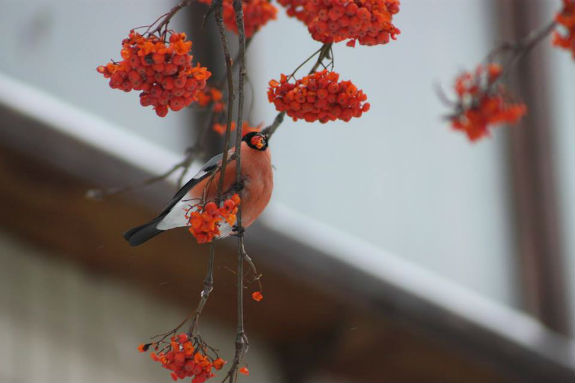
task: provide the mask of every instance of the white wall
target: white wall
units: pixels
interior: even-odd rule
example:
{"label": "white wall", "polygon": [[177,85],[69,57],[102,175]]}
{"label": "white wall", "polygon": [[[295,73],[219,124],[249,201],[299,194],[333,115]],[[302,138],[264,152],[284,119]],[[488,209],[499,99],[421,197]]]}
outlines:
{"label": "white wall", "polygon": [[[461,133],[452,131],[440,117],[448,112],[434,92],[433,83],[440,82],[448,89],[459,70],[474,68],[494,43],[489,40],[491,24],[488,3],[483,0],[432,0],[426,1],[404,1],[393,23],[403,31],[398,39],[386,46],[349,48],[340,43],[334,48],[336,70],[345,79],[350,79],[367,94],[372,107],[368,113],[348,123],[311,124],[286,120],[271,143],[276,173],[275,200],[314,218],[361,237],[384,249],[408,259],[495,300],[514,306],[518,304],[514,280],[512,231],[503,150],[505,129],[495,130],[493,138],[472,145]],[[321,45],[309,38],[306,28],[296,20],[287,18],[282,10],[278,21],[266,27],[264,33],[255,37],[251,62],[259,115],[269,124],[276,114],[266,97],[267,82],[281,73],[289,73]]]}

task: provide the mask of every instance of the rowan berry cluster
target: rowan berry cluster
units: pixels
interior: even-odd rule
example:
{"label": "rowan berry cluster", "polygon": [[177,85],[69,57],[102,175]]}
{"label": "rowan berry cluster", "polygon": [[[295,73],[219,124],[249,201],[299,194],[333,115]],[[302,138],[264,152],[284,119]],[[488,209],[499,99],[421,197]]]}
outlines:
{"label": "rowan berry cluster", "polygon": [[236,222],[236,215],[240,201],[239,194],[235,194],[224,202],[219,209],[215,202],[209,202],[204,205],[192,205],[186,212],[186,217],[188,220],[189,230],[196,239],[199,244],[208,243],[212,241],[214,237],[220,236],[220,226],[222,221],[225,221],[229,226],[233,226]]}
{"label": "rowan berry cluster", "polygon": [[349,39],[347,46],[354,46],[356,40],[362,45],[370,45],[385,44],[396,37],[400,32],[392,23],[392,16],[399,11],[399,0],[371,0],[346,2],[341,0],[314,0],[309,2],[308,10],[312,13],[318,15],[308,24],[308,28],[313,38],[324,43],[337,42]]}
{"label": "rowan berry cluster", "polygon": [[287,16],[294,17],[301,21],[307,25],[314,18],[314,14],[307,12],[305,7],[309,0],[277,0],[286,10]]}
{"label": "rowan berry cluster", "polygon": [[326,43],[338,42],[348,40],[347,46],[355,46],[356,40],[362,45],[370,45],[385,44],[396,37],[401,31],[392,24],[392,17],[399,12],[399,0],[282,0],[278,1],[287,8],[287,15],[295,17],[304,22],[312,36],[315,40]]}
{"label": "rowan berry cluster", "polygon": [[338,81],[339,77],[337,73],[324,70],[304,77],[292,84],[286,76],[282,74],[279,82],[275,80],[269,81],[268,100],[273,103],[278,111],[285,112],[294,120],[303,119],[308,122],[319,121],[323,123],[339,119],[347,122],[353,117],[359,117],[370,109],[370,103],[364,103],[368,97],[350,81]]}
{"label": "rowan berry cluster", "polygon": [[563,28],[563,33],[555,30],[553,34],[553,45],[560,47],[564,49],[571,50],[573,58],[575,59],[575,0],[563,0],[563,7],[561,11],[556,14],[555,19],[556,23]]}
{"label": "rowan berry cluster", "polygon": [[192,57],[189,53],[193,42],[187,41],[185,33],[171,33],[167,43],[162,38],[155,35],[143,36],[132,30],[127,38],[123,40],[121,54],[123,60],[119,62],[110,62],[97,68],[98,72],[110,79],[110,87],[127,91],[140,90],[140,102],[142,106],[153,106],[157,115],[163,117],[167,115],[169,109],[177,111],[189,105],[197,99],[198,92],[206,86],[206,81],[211,75],[207,68],[199,66],[192,66]]}
{"label": "rowan berry cluster", "polygon": [[527,107],[522,103],[512,102],[504,86],[500,84],[495,84],[502,72],[501,66],[494,64],[488,64],[484,66],[479,66],[473,74],[467,72],[462,74],[456,79],[454,88],[458,98],[456,112],[450,118],[453,129],[464,131],[472,142],[489,135],[488,126],[500,123],[516,123],[526,113]]}
{"label": "rowan berry cluster", "polygon": [[[243,0],[242,5],[244,21],[245,36],[248,38],[252,37],[257,31],[271,20],[276,20],[277,8],[271,4],[269,0]],[[236,22],[236,17],[233,5],[233,0],[223,0],[222,8],[223,20],[226,28],[237,34],[238,30]],[[207,4],[211,4],[213,0],[198,0],[201,2]]]}
{"label": "rowan berry cluster", "polygon": [[[164,368],[172,371],[170,375],[174,381],[191,377],[193,383],[202,383],[214,376],[213,369],[220,370],[226,362],[220,358],[213,358],[202,352],[202,342],[196,339],[191,338],[186,334],[179,334],[171,337],[171,341],[159,353],[153,352],[150,355],[153,360],[161,363]],[[138,349],[142,352],[147,351],[151,346],[157,349],[161,346],[155,343],[139,345]]]}

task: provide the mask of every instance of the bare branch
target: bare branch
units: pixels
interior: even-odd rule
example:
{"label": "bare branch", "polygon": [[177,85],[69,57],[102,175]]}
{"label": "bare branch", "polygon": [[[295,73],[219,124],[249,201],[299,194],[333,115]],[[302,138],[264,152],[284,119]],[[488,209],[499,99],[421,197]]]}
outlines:
{"label": "bare branch", "polygon": [[214,281],[213,278],[214,263],[215,257],[215,246],[213,242],[209,246],[210,252],[208,266],[208,270],[206,276],[204,280],[204,287],[201,293],[200,301],[197,307],[193,316],[192,323],[189,330],[189,335],[193,337],[197,335],[198,325],[200,316],[212,290]]}
{"label": "bare branch", "polygon": [[220,204],[222,196],[225,171],[228,163],[228,153],[230,146],[231,127],[233,114],[234,92],[233,78],[231,57],[223,23],[222,8],[222,0],[216,0],[211,4],[215,11],[214,15],[218,29],[222,46],[224,52],[226,67],[226,74],[228,89],[228,96],[227,113],[226,130],[224,138],[223,154],[217,192],[217,199],[216,203]]}
{"label": "bare branch", "polygon": [[[248,342],[244,327],[243,296],[244,285],[243,280],[244,274],[243,269],[245,249],[244,246],[244,229],[242,225],[242,205],[240,204],[237,214],[236,229],[238,240],[237,281],[237,322],[235,355],[231,366],[224,380],[228,379],[231,382],[237,382],[239,365],[244,356],[247,351],[248,346]],[[239,55],[238,104],[238,110],[236,124],[235,148],[236,162],[236,185],[242,184],[241,165],[241,156],[242,132],[244,99],[244,84],[246,73],[245,53],[246,45],[243,10],[242,0],[233,0],[233,5],[236,17],[236,22],[238,29]]]}
{"label": "bare branch", "polygon": [[[183,0],[169,11],[156,20],[153,24],[151,24],[148,30],[149,34],[155,34],[157,33],[161,35],[167,33],[169,23],[174,16],[183,8],[192,4],[194,0]],[[150,30],[156,24],[158,25],[154,29]]]}
{"label": "bare branch", "polygon": [[494,81],[490,84],[487,90],[488,92],[497,83],[501,82],[511,71],[515,65],[529,53],[539,42],[550,34],[556,28],[556,23],[554,20],[539,29],[534,30],[519,40],[514,42],[506,42],[495,48],[489,53],[484,61],[486,63],[490,63],[499,60],[504,61],[500,56],[510,53],[510,54],[506,61],[501,63],[503,67],[503,73]]}

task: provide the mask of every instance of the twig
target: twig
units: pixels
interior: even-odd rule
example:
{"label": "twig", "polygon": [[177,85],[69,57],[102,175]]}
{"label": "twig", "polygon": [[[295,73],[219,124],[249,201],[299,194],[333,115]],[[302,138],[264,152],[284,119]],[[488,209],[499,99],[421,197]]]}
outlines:
{"label": "twig", "polygon": [[[212,126],[214,121],[215,114],[213,106],[212,106],[209,117],[206,124],[204,125],[197,138],[194,146],[190,147],[186,149],[186,156],[193,156],[193,153],[199,154],[203,153],[203,146],[206,135]],[[186,163],[181,172],[177,182],[177,188],[179,189],[182,187],[185,176],[187,173],[189,168],[193,162],[193,161],[188,162],[190,163]]]}
{"label": "twig", "polygon": [[192,337],[196,336],[200,316],[212,290],[214,282],[213,278],[213,274],[215,255],[215,246],[213,242],[209,246],[210,252],[209,256],[208,269],[206,276],[204,280],[204,287],[201,293],[201,297],[197,307],[193,316],[192,322],[189,331],[189,335]]}
{"label": "twig", "polygon": [[546,25],[538,29],[532,31],[524,37],[517,41],[504,43],[490,52],[487,56],[484,62],[488,63],[492,62],[500,55],[510,52],[511,54],[507,61],[503,65],[503,73],[487,87],[486,91],[488,91],[497,83],[501,81],[510,73],[511,69],[533,49],[539,42],[550,34],[556,28],[556,23],[554,20]]}
{"label": "twig", "polygon": [[[248,255],[248,254],[244,249],[244,258],[250,267],[254,275],[254,277],[252,281],[251,282],[257,281],[259,289],[259,291],[262,291],[263,289],[261,281],[262,274],[259,274],[255,265],[252,258]],[[242,245],[243,247],[243,242]]]}
{"label": "twig", "polygon": [[213,288],[213,275],[215,255],[215,247],[212,241],[209,247],[210,250],[209,257],[208,267],[205,279],[204,278],[203,289],[200,295],[200,300],[194,312],[190,314],[179,324],[173,329],[167,332],[153,336],[152,339],[162,337],[158,340],[154,342],[158,343],[158,344],[164,341],[167,337],[176,333],[188,320],[193,319],[188,332],[191,337],[198,337],[197,330],[200,316]]}
{"label": "twig", "polygon": [[288,81],[292,78],[293,78],[296,73],[307,63],[314,57],[325,49],[323,44],[321,47],[306,59],[299,65],[294,70],[288,77]]}
{"label": "twig", "polygon": [[[151,34],[157,33],[161,35],[166,33],[168,25],[172,18],[183,8],[192,4],[193,0],[183,0],[169,11],[158,19],[152,24],[151,23],[150,28],[154,26],[158,22],[160,23],[152,30],[148,32]],[[164,28],[164,32],[162,32],[162,28]]]}
{"label": "twig", "polygon": [[195,150],[190,150],[182,161],[174,165],[167,171],[157,176],[152,177],[136,183],[122,187],[118,187],[95,189],[91,189],[86,192],[86,198],[97,200],[103,199],[107,197],[119,195],[131,192],[137,189],[148,186],[155,183],[166,179],[179,169],[182,168],[183,170],[182,174],[184,174],[194,160],[199,151]]}
{"label": "twig", "polygon": [[125,194],[161,181],[165,180],[179,169],[182,169],[177,181],[177,188],[179,189],[183,184],[184,178],[190,166],[198,157],[202,157],[204,153],[203,146],[207,131],[213,125],[214,113],[212,109],[207,123],[202,129],[195,143],[192,147],[187,148],[184,159],[171,167],[169,170],[159,175],[151,177],[136,183],[122,187],[91,189],[86,192],[86,198],[97,200],[101,200],[108,197]]}
{"label": "twig", "polygon": [[[554,20],[538,29],[532,31],[522,38],[514,42],[505,42],[489,52],[483,61],[484,65],[500,61],[503,69],[502,73],[491,81],[488,76],[480,77],[486,73],[479,70],[475,76],[475,82],[480,85],[481,95],[489,95],[495,89],[497,85],[505,79],[516,65],[542,40],[550,34],[556,28],[556,23]],[[471,108],[475,108],[481,97],[475,97],[472,101],[470,105],[464,105],[462,100],[451,101],[445,94],[439,85],[435,85],[436,92],[441,101],[450,108],[454,108],[454,112],[442,117],[446,120],[450,120],[459,115],[465,110]],[[505,57],[498,57],[509,54],[505,61]]]}
{"label": "twig", "polygon": [[[237,214],[236,229],[238,240],[237,281],[237,326],[234,358],[231,366],[224,380],[227,380],[232,383],[237,382],[239,365],[244,356],[247,351],[248,345],[248,340],[244,329],[243,294],[244,287],[243,280],[243,268],[245,251],[244,244],[244,229],[242,225],[242,205],[240,204]],[[244,97],[244,83],[246,72],[245,54],[246,44],[244,24],[243,7],[242,0],[233,0],[233,5],[235,13],[238,30],[239,54],[238,105],[238,110],[236,124],[235,148],[236,166],[236,184],[240,185],[242,181],[241,168],[241,156],[242,132]]]}
{"label": "twig", "polygon": [[161,338],[158,340],[153,342],[159,344],[163,342],[167,337],[176,333],[194,314],[192,313],[187,316],[184,320],[173,329],[165,333],[159,334],[151,337],[152,340],[157,338]]}
{"label": "twig", "polygon": [[[222,77],[216,82],[215,87],[219,89],[223,87],[225,80],[226,82],[226,77]],[[236,56],[232,61],[232,71],[236,68],[237,64],[239,61],[239,51]],[[252,40],[252,39],[251,37],[246,40],[246,51],[250,44]]]}
{"label": "twig", "polygon": [[216,0],[211,4],[215,11],[214,15],[218,29],[222,46],[224,52],[226,67],[226,74],[228,89],[227,117],[222,160],[220,168],[220,176],[218,181],[217,196],[216,203],[220,203],[222,198],[224,178],[225,171],[228,164],[228,153],[230,146],[230,140],[234,98],[234,91],[232,67],[231,57],[224,28],[222,12],[222,0]]}

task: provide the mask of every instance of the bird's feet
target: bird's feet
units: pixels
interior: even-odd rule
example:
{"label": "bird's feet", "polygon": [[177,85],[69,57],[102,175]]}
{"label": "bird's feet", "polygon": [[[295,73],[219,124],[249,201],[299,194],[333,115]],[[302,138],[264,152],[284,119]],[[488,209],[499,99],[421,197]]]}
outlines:
{"label": "bird's feet", "polygon": [[245,233],[245,228],[242,226],[234,225],[232,228],[232,234],[230,235],[237,236],[243,235],[244,231]]}

